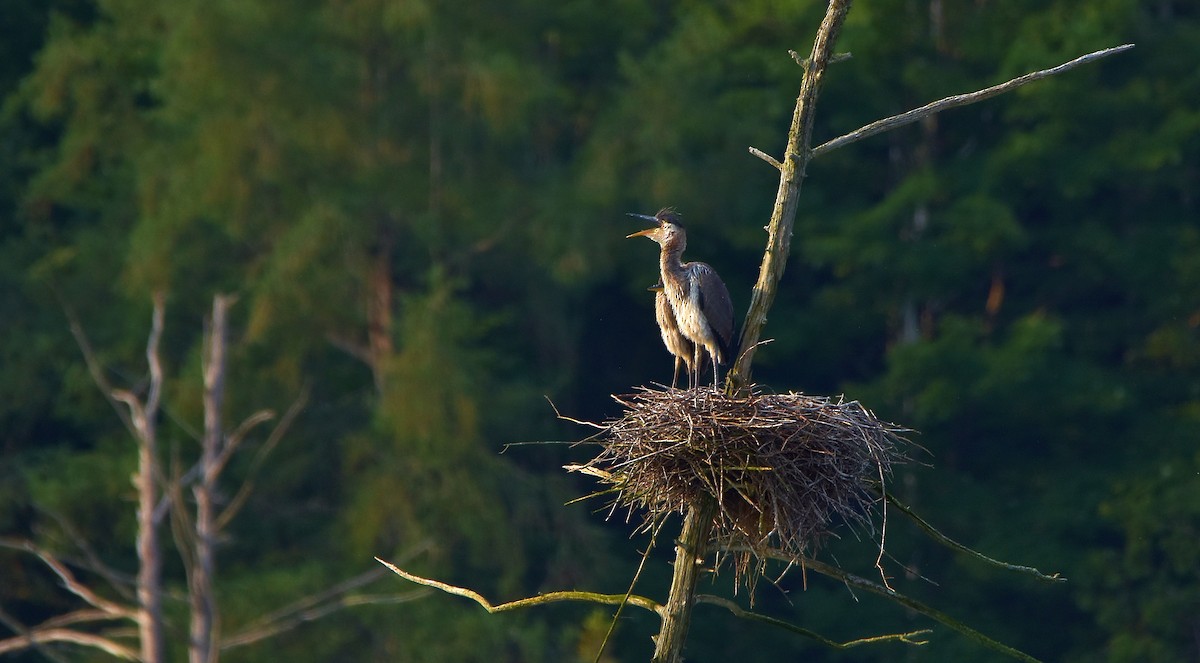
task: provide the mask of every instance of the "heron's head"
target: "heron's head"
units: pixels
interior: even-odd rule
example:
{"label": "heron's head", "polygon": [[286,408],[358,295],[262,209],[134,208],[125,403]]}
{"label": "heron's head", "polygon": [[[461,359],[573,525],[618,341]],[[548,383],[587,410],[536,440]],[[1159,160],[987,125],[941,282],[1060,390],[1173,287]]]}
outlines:
{"label": "heron's head", "polygon": [[627,236],[629,238],[642,236],[647,237],[663,247],[678,247],[681,251],[686,243],[686,236],[683,225],[677,213],[669,208],[665,208],[653,216],[634,213],[627,213],[630,216],[655,222],[654,226]]}

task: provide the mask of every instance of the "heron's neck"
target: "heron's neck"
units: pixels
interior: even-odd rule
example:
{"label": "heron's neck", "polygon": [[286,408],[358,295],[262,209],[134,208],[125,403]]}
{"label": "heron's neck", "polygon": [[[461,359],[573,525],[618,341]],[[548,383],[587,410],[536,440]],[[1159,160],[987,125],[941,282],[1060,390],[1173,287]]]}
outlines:
{"label": "heron's neck", "polygon": [[663,247],[660,253],[660,266],[664,280],[665,285],[669,277],[673,282],[681,282],[685,270],[683,266],[681,257],[683,252],[683,247],[675,243],[674,245]]}

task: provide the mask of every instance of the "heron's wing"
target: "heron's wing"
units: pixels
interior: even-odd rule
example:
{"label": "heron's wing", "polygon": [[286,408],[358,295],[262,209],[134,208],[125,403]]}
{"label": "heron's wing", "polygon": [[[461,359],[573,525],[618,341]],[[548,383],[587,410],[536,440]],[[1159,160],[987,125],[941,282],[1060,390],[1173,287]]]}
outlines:
{"label": "heron's wing", "polygon": [[699,303],[701,311],[717,338],[722,356],[722,363],[727,365],[733,362],[734,327],[732,302],[727,288],[715,271],[706,263],[691,263],[690,268],[697,283],[699,294]]}

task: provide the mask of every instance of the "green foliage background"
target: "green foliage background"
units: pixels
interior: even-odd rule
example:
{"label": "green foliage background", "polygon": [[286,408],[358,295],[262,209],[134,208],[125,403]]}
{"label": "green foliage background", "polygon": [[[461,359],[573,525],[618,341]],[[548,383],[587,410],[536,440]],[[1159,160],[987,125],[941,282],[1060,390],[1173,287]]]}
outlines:
{"label": "green foliage background", "polygon": [[[509,441],[578,439],[588,432],[556,421],[543,396],[574,417],[598,420],[617,412],[608,395],[670,376],[645,289],[656,277],[653,246],[621,239],[632,227],[622,213],[675,205],[689,222],[689,256],[712,263],[726,278],[740,316],[748,302],[777,180],[745,147],[780,150],[801,74],[786,49],[806,52],[823,10],[820,2],[534,2],[81,0],[0,4],[0,417],[0,535],[30,538],[69,557],[79,554],[66,522],[112,567],[133,571],[132,443],[92,383],[65,321],[68,306],[84,324],[114,383],[141,385],[151,292],[167,292],[165,446],[184,460],[196,453],[203,318],[214,292],[238,293],[227,421],[286,405],[308,384],[313,395],[220,547],[219,590],[226,634],[287,603],[389,559],[414,554],[408,567],[504,600],[560,588],[623,592],[643,544],[622,520],[563,502],[594,488],[558,469],[588,451],[548,445],[499,451]],[[1200,648],[1200,158],[1200,8],[1183,0],[1011,1],[859,0],[838,45],[854,57],[830,69],[814,133],[821,142],[872,120],[1124,42],[1134,51],[822,156],[808,167],[790,263],[756,362],[756,380],[772,389],[844,394],[913,429],[928,452],[896,475],[895,491],[948,534],[993,556],[1066,574],[1069,584],[1050,587],[995,572],[949,554],[894,518],[888,534],[894,585],[1035,656],[1054,661],[1197,661]],[[224,656],[227,660],[591,661],[608,612],[570,606],[490,617],[459,599],[438,595],[398,604],[356,607]],[[992,654],[942,628],[923,649],[884,644],[841,654],[701,606],[688,650],[688,660],[987,661]],[[758,589],[757,608],[839,639],[928,626],[923,619],[814,576],[795,573]],[[74,603],[30,557],[0,551],[0,605],[9,619],[33,625]],[[647,659],[652,618],[626,611],[611,660]],[[849,534],[826,553],[865,576],[875,559],[871,544]],[[670,569],[659,555],[639,593],[662,596]],[[174,603],[173,655],[182,658],[183,606]],[[167,584],[183,589],[182,569],[170,563]],[[230,470],[230,482],[249,470],[249,456]],[[407,591],[389,579],[371,591]]]}

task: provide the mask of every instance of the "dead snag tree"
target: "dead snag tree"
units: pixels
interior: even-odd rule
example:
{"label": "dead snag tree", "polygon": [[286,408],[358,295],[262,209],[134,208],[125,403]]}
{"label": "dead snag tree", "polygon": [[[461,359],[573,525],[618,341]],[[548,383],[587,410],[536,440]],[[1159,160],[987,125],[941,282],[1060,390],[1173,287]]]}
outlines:
{"label": "dead snag tree", "polygon": [[[364,595],[357,591],[384,576],[387,569],[376,567],[233,629],[222,625],[216,597],[220,535],[249,499],[256,477],[308,401],[305,388],[270,431],[261,437],[249,469],[229,496],[223,492],[222,473],[258,427],[276,418],[270,410],[257,410],[234,428],[228,428],[224,415],[229,349],[229,313],[236,297],[216,294],[206,326],[203,353],[203,433],[199,438],[198,460],[188,468],[164,468],[158,428],[166,375],[160,346],[165,320],[165,296],[153,296],[152,319],[145,353],[149,376],[144,395],[112,385],[81,324],[67,306],[69,324],[94,382],[112,406],[137,446],[138,465],[132,477],[136,495],[136,545],[138,564],[132,592],[125,586],[124,575],[109,567],[94,553],[95,547],[83,540],[64,519],[56,523],[82,552],[86,564],[69,560],[69,556],[26,539],[0,538],[0,546],[35,557],[84,605],[31,626],[20,624],[0,606],[0,620],[17,634],[0,639],[0,655],[34,649],[57,661],[54,646],[66,644],[98,650],[125,660],[160,663],[166,660],[163,563],[164,547],[159,530],[168,517],[187,580],[184,595],[190,614],[187,648],[190,663],[216,663],[221,652],[261,641],[347,607],[412,600],[427,592]],[[82,568],[108,585],[82,580],[76,571]],[[418,554],[424,547],[416,546],[410,554]]]}

